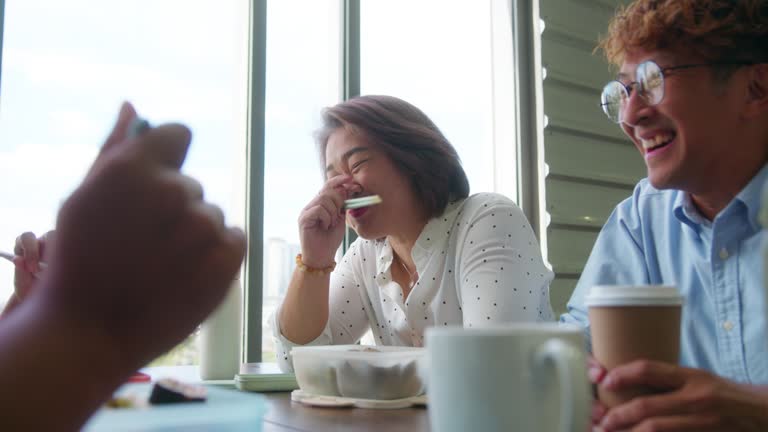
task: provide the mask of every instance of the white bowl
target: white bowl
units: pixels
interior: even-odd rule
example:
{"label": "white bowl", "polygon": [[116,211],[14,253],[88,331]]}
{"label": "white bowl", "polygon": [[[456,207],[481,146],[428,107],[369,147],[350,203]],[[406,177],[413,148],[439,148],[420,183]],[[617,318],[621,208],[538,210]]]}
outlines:
{"label": "white bowl", "polygon": [[342,345],[333,346],[309,346],[293,348],[291,352],[296,379],[301,389],[305,392],[318,395],[337,396],[361,399],[391,400],[416,396],[424,393],[425,385],[418,370],[418,363],[426,353],[425,348],[384,346]]}

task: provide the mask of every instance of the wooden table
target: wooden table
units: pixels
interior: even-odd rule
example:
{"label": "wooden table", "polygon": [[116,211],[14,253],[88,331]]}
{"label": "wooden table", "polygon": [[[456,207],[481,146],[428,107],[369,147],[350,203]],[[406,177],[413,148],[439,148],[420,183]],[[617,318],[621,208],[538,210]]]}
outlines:
{"label": "wooden table", "polygon": [[[313,407],[291,401],[289,392],[267,392],[261,393],[267,400],[267,411],[264,417],[263,432],[354,432],[358,431],[415,432],[430,431],[427,409],[422,406],[402,409],[382,410],[355,408],[325,408]],[[141,369],[155,379],[168,376],[188,382],[199,382],[199,370],[197,366],[174,366],[172,367],[156,367]],[[234,389],[234,383],[231,379],[222,381],[207,381],[203,383]]]}
{"label": "wooden table", "polygon": [[390,432],[417,432],[430,430],[427,409],[422,407],[388,410],[381,410],[354,408],[323,408],[307,406],[290,400],[290,392],[278,392],[276,393],[262,393],[267,399],[268,410],[264,417],[263,432],[294,432],[298,431],[329,432],[385,431]]}

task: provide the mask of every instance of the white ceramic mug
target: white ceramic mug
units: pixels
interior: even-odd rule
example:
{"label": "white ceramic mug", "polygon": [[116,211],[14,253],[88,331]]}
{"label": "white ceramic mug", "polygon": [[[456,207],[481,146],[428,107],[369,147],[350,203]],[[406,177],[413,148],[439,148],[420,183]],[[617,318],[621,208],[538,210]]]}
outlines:
{"label": "white ceramic mug", "polygon": [[436,327],[428,329],[426,333],[427,358],[426,367],[429,418],[432,430],[438,432],[456,432],[479,431],[488,432],[529,431],[544,432],[587,431],[589,427],[589,414],[592,398],[587,378],[584,334],[580,328],[552,323],[524,323],[482,328]]}

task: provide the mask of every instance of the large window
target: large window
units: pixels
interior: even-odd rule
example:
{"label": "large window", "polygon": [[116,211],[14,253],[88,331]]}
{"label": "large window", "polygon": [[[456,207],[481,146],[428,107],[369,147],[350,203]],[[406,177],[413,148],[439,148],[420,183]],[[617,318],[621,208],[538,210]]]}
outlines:
{"label": "large window", "polygon": [[[56,209],[83,175],[114,120],[120,101],[129,100],[152,122],[175,120],[187,123],[195,133],[185,171],[203,181],[209,199],[222,207],[230,223],[244,226],[246,131],[247,109],[248,93],[265,85],[264,128],[256,127],[252,132],[265,135],[263,152],[265,168],[255,167],[252,174],[264,177],[263,200],[252,205],[263,206],[263,238],[249,237],[263,248],[263,271],[249,289],[262,290],[260,330],[264,360],[274,359],[271,318],[287,287],[299,248],[297,221],[299,212],[324,183],[313,134],[319,126],[321,108],[338,103],[346,92],[396,95],[418,106],[435,121],[458,150],[470,180],[472,192],[497,191],[517,200],[515,123],[510,11],[507,1],[442,0],[352,0],[345,16],[343,0],[273,0],[266,3],[266,44],[266,60],[252,65],[266,77],[265,82],[247,83],[249,4],[265,0],[137,0],[132,2],[80,0],[6,0],[0,115],[0,165],[7,180],[1,183],[0,249],[10,249],[17,234],[29,229],[39,234],[53,227]],[[0,277],[0,299],[11,295],[12,266],[2,265]],[[174,363],[196,363],[193,339],[176,352]],[[345,52],[344,40],[360,51]]]}
{"label": "large window", "polygon": [[[132,101],[140,113],[152,122],[181,121],[191,128],[194,136],[184,171],[202,181],[208,199],[222,207],[229,222],[243,227],[248,20],[248,0],[169,0],[97,1],[89,0],[6,0],[0,114],[0,167],[5,181],[0,182],[0,250],[11,250],[17,234],[29,230],[39,234],[53,228],[58,207],[82,178],[114,122],[121,101]],[[12,293],[12,265],[0,264],[0,304]],[[167,361],[175,364],[197,362],[195,345],[192,340]]]}

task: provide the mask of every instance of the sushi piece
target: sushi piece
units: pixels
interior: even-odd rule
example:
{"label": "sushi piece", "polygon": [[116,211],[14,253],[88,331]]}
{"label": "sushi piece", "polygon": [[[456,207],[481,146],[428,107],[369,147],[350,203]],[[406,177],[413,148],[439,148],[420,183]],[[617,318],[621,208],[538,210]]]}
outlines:
{"label": "sushi piece", "polygon": [[157,380],[153,387],[149,399],[149,404],[162,404],[186,402],[205,402],[207,395],[205,387],[197,385],[186,384],[174,379],[168,378]]}
{"label": "sushi piece", "polygon": [[381,203],[383,201],[379,195],[371,195],[368,196],[357,198],[348,199],[344,201],[344,209],[353,209],[371,206]]}

